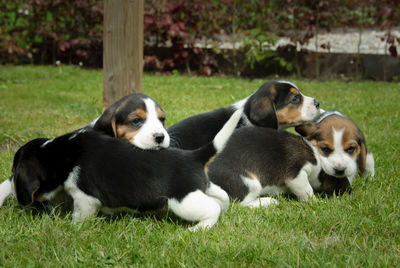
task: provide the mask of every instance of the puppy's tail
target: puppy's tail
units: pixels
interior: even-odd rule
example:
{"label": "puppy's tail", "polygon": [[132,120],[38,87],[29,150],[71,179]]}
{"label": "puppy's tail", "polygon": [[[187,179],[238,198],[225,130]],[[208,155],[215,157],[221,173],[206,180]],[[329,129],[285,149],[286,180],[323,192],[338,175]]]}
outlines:
{"label": "puppy's tail", "polygon": [[13,176],[11,176],[11,177],[0,184],[0,207],[2,206],[5,199],[13,193],[13,186],[12,182]]}
{"label": "puppy's tail", "polygon": [[234,131],[243,114],[243,110],[244,109],[240,108],[233,113],[229,119],[224,125],[214,138],[213,141],[206,145],[201,147],[197,150],[193,151],[196,158],[198,160],[205,164],[215,155],[221,152],[224,148],[227,142]]}

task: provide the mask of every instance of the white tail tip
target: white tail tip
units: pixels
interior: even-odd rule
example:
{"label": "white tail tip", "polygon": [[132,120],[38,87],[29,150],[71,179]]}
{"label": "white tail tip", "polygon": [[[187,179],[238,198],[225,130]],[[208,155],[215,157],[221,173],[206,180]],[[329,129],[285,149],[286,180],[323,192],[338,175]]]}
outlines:
{"label": "white tail tip", "polygon": [[218,132],[213,141],[214,146],[217,152],[220,152],[224,148],[226,143],[229,139],[236,127],[242,116],[243,110],[243,108],[239,108],[241,109],[236,110],[229,119],[224,125],[219,132]]}

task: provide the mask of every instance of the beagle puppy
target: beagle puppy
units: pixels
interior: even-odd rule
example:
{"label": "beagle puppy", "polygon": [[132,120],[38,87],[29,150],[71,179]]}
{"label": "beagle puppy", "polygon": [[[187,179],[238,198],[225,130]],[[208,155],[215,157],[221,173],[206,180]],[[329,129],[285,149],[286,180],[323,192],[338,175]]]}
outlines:
{"label": "beagle puppy", "polygon": [[225,191],[208,181],[205,171],[208,161],[223,149],[224,145],[240,120],[242,111],[238,110],[232,116],[216,136],[212,142],[196,150],[189,151],[173,148],[168,148],[160,150],[142,150],[126,142],[108,136],[96,131],[90,130],[76,134],[70,133],[51,140],[45,139],[36,139],[25,144],[15,154],[12,171],[15,191],[18,202],[24,206],[31,205],[35,200],[41,202],[52,199],[60,191],[64,190],[73,198],[73,218],[75,222],[80,221],[96,213],[100,208],[108,212],[113,209],[122,208],[137,209],[141,211],[155,209],[168,205],[175,214],[186,220],[199,222],[191,230],[210,228],[217,222],[221,212],[226,210],[229,206],[229,198]]}
{"label": "beagle puppy", "polygon": [[[169,147],[170,139],[165,127],[165,114],[157,102],[147,95],[139,93],[135,93],[125,96],[113,104],[104,111],[103,114],[87,126],[71,133],[71,139],[80,134],[90,130],[98,131],[107,135],[113,137],[129,142],[139,148],[149,150],[156,150]],[[14,192],[12,178],[0,184],[0,208],[6,198]],[[43,146],[52,141],[50,138]],[[64,200],[60,194],[60,200]]]}
{"label": "beagle puppy", "polygon": [[294,194],[300,201],[305,201],[314,196],[314,191],[330,194],[339,194],[350,191],[353,179],[358,170],[362,176],[374,175],[374,159],[372,153],[367,149],[364,135],[354,122],[337,111],[326,111],[314,122],[296,127],[296,131],[302,136],[279,130],[254,127],[241,128],[234,133],[223,150],[213,161],[209,166],[208,171],[209,179],[228,193],[232,199],[239,200],[241,205],[252,207],[266,206],[276,202],[274,198],[262,197],[266,195],[277,195],[283,193]]}
{"label": "beagle puppy", "polygon": [[167,129],[171,139],[171,147],[176,147],[184,149],[195,149],[211,141],[217,132],[235,111],[243,108],[244,110],[240,126],[258,126],[277,129],[281,129],[298,125],[313,119],[318,115],[319,103],[313,98],[303,95],[297,86],[290,82],[286,81],[270,81],[265,83],[252,95],[230,106],[219,109],[187,118]]}
{"label": "beagle puppy", "polygon": [[170,138],[165,128],[165,113],[155,100],[144,94],[139,93],[135,93],[124,97],[110,106],[109,108],[104,111],[102,115],[81,131],[85,131],[89,128],[102,132],[109,136],[127,141],[142,149],[157,149],[169,147]]}

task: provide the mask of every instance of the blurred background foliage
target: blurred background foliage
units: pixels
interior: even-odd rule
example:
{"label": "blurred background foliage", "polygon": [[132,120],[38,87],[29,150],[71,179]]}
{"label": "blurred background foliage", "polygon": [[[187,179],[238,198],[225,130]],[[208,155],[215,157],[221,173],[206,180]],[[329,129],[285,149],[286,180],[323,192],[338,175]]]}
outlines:
{"label": "blurred background foliage", "polygon": [[[167,1],[163,0],[145,0],[144,35],[145,41],[144,57],[145,70],[152,70],[158,72],[170,72],[176,70],[205,75],[210,75],[221,72],[218,58],[222,58],[230,64],[235,75],[239,75],[247,68],[253,68],[256,63],[267,68],[273,65],[290,73],[299,73],[299,67],[295,60],[290,62],[278,53],[291,50],[295,55],[314,37],[318,37],[319,32],[340,29],[357,28],[361,37],[363,29],[379,29],[386,32],[381,41],[386,43],[388,50],[393,57],[397,57],[397,47],[400,43],[400,37],[392,34],[391,29],[400,25],[400,9],[398,0],[320,0],[316,1],[302,0],[210,0],[187,1],[183,0]],[[10,63],[53,64],[60,62],[67,64],[79,64],[87,67],[102,68],[103,1],[95,0],[1,0],[0,5],[0,63]],[[291,43],[273,48],[281,37],[287,37]],[[329,43],[319,43],[316,48],[329,51]]]}

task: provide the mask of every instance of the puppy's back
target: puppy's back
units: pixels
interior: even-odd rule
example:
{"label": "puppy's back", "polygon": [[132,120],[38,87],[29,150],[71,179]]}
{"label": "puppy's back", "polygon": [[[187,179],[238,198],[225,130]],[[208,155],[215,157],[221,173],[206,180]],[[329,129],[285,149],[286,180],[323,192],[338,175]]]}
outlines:
{"label": "puppy's back", "polygon": [[[94,132],[84,133],[77,137],[77,142],[81,143],[82,153],[80,157],[80,166],[79,186],[83,188],[85,192],[103,201],[109,207],[118,207],[129,204],[140,209],[156,208],[167,201],[167,196],[183,197],[188,192],[198,189],[205,190],[206,186],[205,180],[198,178],[205,175],[200,172],[193,172],[193,170],[202,171],[202,164],[190,160],[191,154],[174,149],[148,150],[142,150],[126,142]],[[182,173],[193,174],[185,179],[185,183],[181,183]],[[173,187],[180,184],[182,187]]]}
{"label": "puppy's back", "polygon": [[312,150],[302,137],[283,131],[272,129],[257,127],[248,127],[239,129],[234,133],[224,149],[213,161],[210,165],[208,174],[211,181],[225,189],[233,198],[242,199],[249,190],[243,184],[240,176],[251,177],[260,181],[261,185],[282,186],[287,179],[294,178],[307,162],[316,163]]}
{"label": "puppy's back", "polygon": [[171,138],[171,142],[170,146],[187,150],[193,150],[198,148],[212,141],[214,137],[227,121],[234,112],[234,109],[230,107],[222,108],[213,111],[192,116],[183,120],[172,126],[167,130]]}

